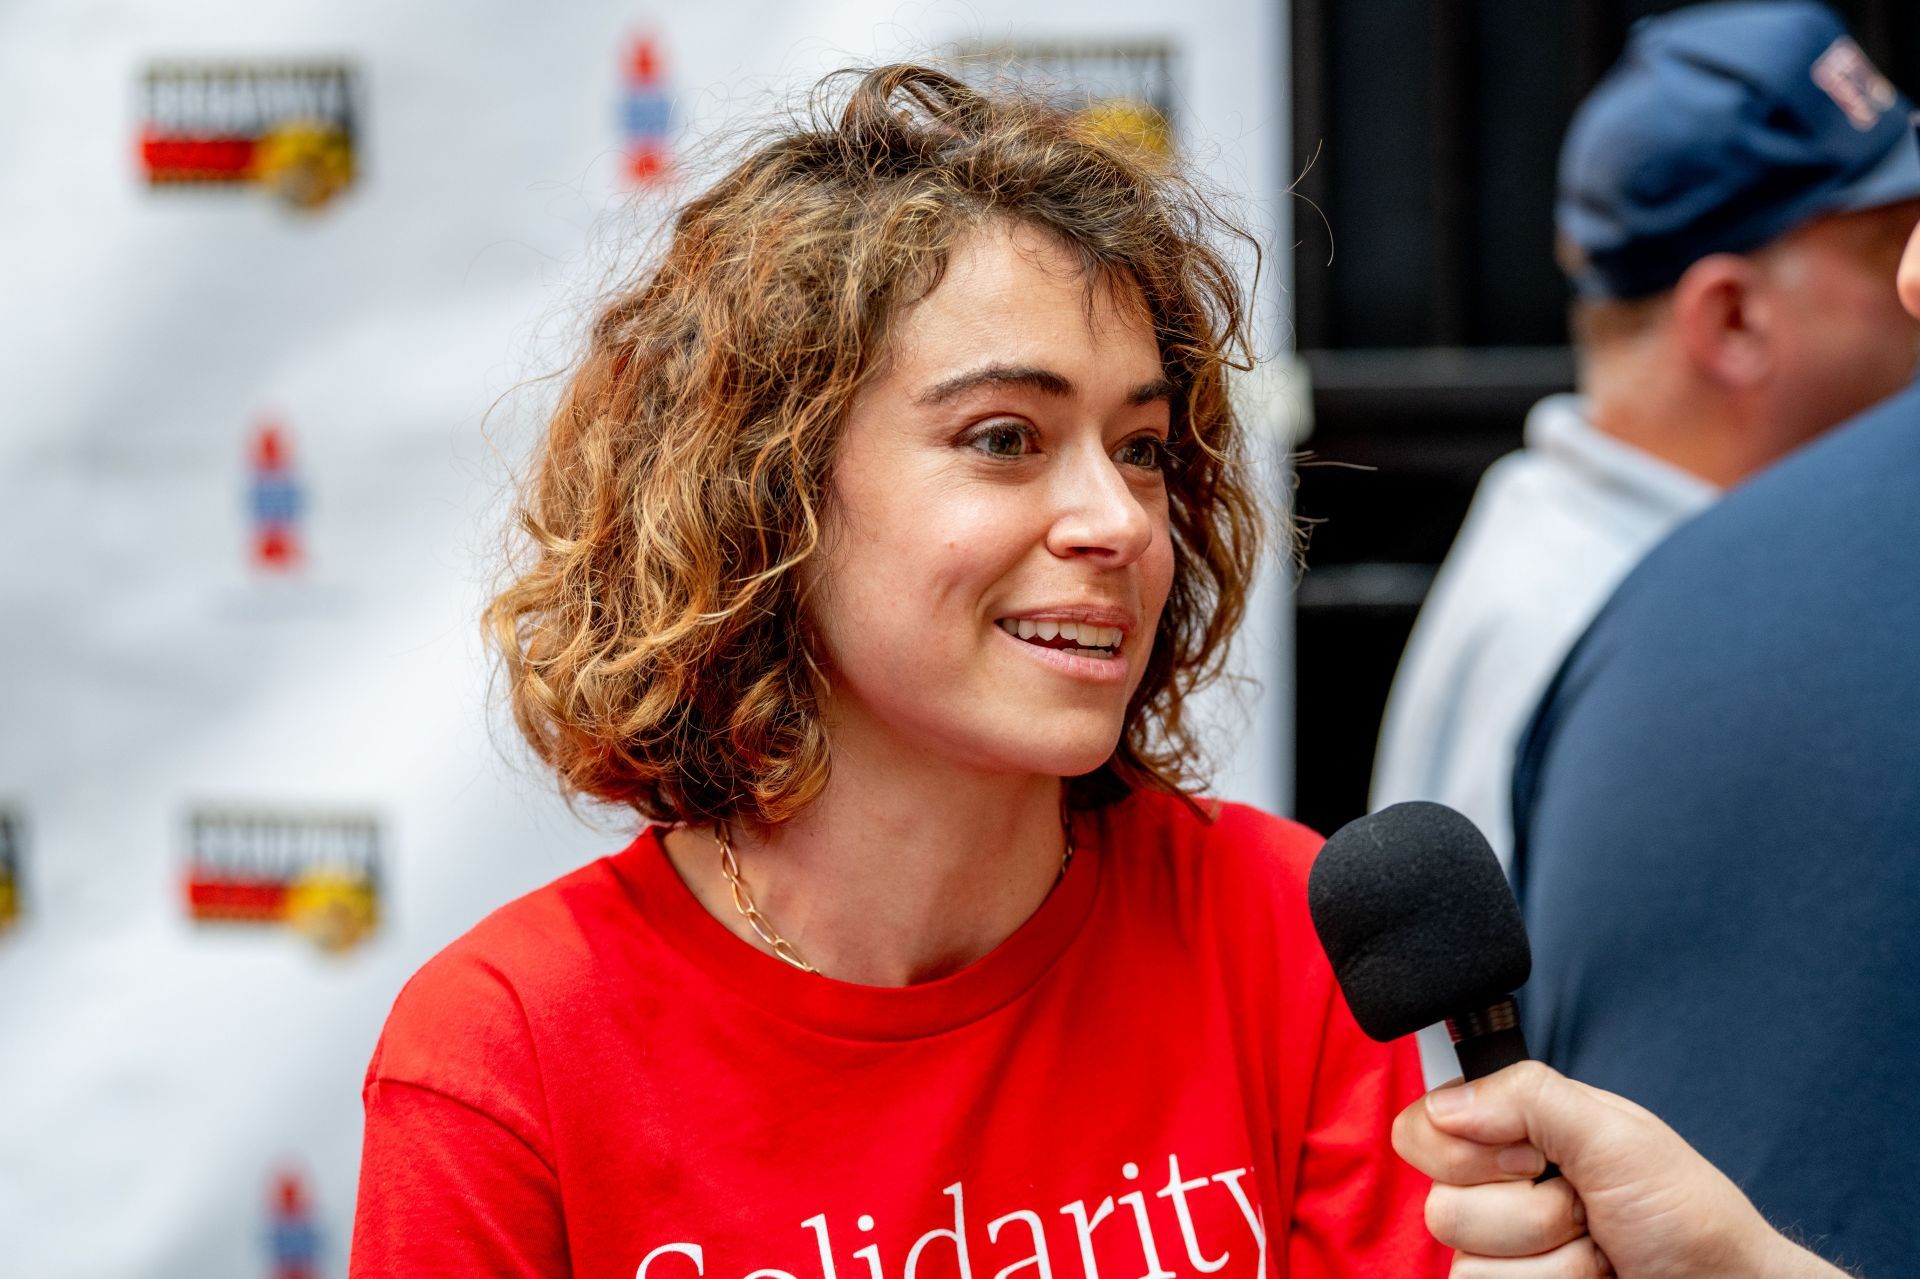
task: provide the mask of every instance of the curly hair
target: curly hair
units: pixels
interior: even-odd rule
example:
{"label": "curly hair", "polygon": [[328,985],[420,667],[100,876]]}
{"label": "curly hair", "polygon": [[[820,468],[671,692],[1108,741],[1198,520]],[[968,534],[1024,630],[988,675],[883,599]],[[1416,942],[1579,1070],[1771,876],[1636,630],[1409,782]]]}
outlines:
{"label": "curly hair", "polygon": [[[1069,803],[1095,808],[1141,786],[1184,794],[1197,778],[1197,748],[1181,712],[1190,692],[1218,675],[1244,606],[1263,536],[1261,513],[1243,472],[1241,434],[1227,391],[1227,371],[1252,364],[1242,296],[1220,242],[1228,236],[1259,248],[1166,159],[1023,90],[976,91],[936,69],[898,64],[823,80],[810,123],[778,131],[676,215],[664,250],[600,310],[535,459],[517,514],[530,539],[484,617],[518,727],[569,793],[630,806],[652,820],[783,822],[820,794],[830,769],[816,641],[807,620],[803,565],[819,551],[837,439],[855,397],[884,364],[891,318],[937,285],[952,247],[983,222],[1009,219],[1043,228],[1076,253],[1088,275],[1138,287],[1175,391],[1168,487],[1175,566],[1170,594],[1115,754],[1096,772],[1069,782]],[[818,105],[855,80],[836,121]]]}

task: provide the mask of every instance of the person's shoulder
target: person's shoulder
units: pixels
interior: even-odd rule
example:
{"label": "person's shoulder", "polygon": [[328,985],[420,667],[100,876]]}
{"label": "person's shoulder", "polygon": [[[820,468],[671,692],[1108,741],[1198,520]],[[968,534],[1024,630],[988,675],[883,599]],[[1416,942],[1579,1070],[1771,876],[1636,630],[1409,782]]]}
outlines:
{"label": "person's shoulder", "polygon": [[1456,576],[1485,562],[1498,563],[1527,548],[1525,541],[1516,541],[1517,535],[1535,533],[1543,519],[1558,519],[1559,507],[1546,497],[1555,482],[1551,468],[1536,453],[1523,449],[1504,455],[1489,466],[1480,479],[1445,561]]}
{"label": "person's shoulder", "polygon": [[1331,998],[1332,978],[1312,925],[1308,902],[1307,880],[1324,839],[1308,827],[1245,804],[1141,792],[1115,807],[1111,829],[1112,902],[1118,914],[1113,927],[1139,938],[1158,937],[1183,957],[1210,956],[1231,983],[1253,983],[1241,992],[1256,1003],[1271,997],[1297,1009]]}
{"label": "person's shoulder", "polygon": [[1306,879],[1323,839],[1308,827],[1245,804],[1141,790],[1109,810],[1108,827],[1123,869],[1165,878],[1211,895],[1251,892],[1260,897],[1304,898]]}
{"label": "person's shoulder", "polygon": [[1920,462],[1920,380],[1806,444],[1734,489],[1717,509],[1738,511],[1750,505],[1761,506],[1774,500],[1804,496],[1805,500],[1839,505],[1842,510],[1857,498],[1862,488],[1876,486],[1905,498],[1911,492],[1911,469]]}
{"label": "person's shoulder", "polygon": [[565,1019],[570,1005],[588,1005],[593,988],[595,922],[617,908],[622,891],[610,858],[601,858],[497,908],[423,964],[398,993],[369,1067],[368,1078],[410,1083],[457,1094],[463,1074],[471,1064],[502,1063],[529,1057],[534,1037],[533,1020]]}
{"label": "person's shoulder", "polygon": [[[1853,776],[1849,752],[1808,752],[1838,722],[1851,733],[1888,702],[1877,672],[1903,659],[1909,620],[1920,623],[1920,506],[1911,500],[1911,475],[1920,465],[1920,386],[1902,392],[1746,481],[1661,543],[1627,576],[1560,667],[1519,743],[1513,789],[1518,841],[1531,844],[1545,808],[1580,805],[1582,822],[1600,807],[1672,826],[1669,810],[1695,793],[1724,797],[1730,765],[1788,767],[1804,782],[1815,762]],[[1800,793],[1785,780],[1750,791],[1753,808]],[[1798,744],[1795,751],[1755,752],[1762,742]],[[1657,808],[1648,796],[1656,790],[1668,798]]]}
{"label": "person's shoulder", "polygon": [[1596,537],[1595,523],[1588,508],[1596,494],[1594,481],[1565,460],[1559,452],[1530,440],[1527,446],[1496,459],[1480,477],[1456,542],[1457,547],[1474,546],[1484,554],[1502,551],[1520,555],[1528,547],[1513,543],[1516,537],[1546,538],[1554,542],[1583,543]]}
{"label": "person's shoulder", "polygon": [[1593,503],[1571,489],[1559,466],[1528,449],[1496,461],[1481,481],[1460,530],[1439,569],[1420,614],[1408,653],[1415,661],[1441,662],[1433,676],[1446,683],[1459,676],[1456,667],[1482,669],[1505,662],[1502,649],[1529,654],[1568,643],[1567,629],[1588,617],[1599,602],[1594,596],[1616,582],[1637,549],[1607,515],[1589,509]]}
{"label": "person's shoulder", "polygon": [[[1790,612],[1801,592],[1852,592],[1852,579],[1883,574],[1889,556],[1906,561],[1920,531],[1920,505],[1911,501],[1911,475],[1920,465],[1920,385],[1915,385],[1818,438],[1745,481],[1653,551],[1623,585],[1618,613],[1673,607],[1724,612],[1743,603]],[[1795,591],[1781,592],[1782,579],[1792,580]]]}

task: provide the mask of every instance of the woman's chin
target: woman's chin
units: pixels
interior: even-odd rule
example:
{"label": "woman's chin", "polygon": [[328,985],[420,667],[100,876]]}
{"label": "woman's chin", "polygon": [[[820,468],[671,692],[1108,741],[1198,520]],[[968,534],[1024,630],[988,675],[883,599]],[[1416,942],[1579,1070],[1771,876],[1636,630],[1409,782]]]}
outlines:
{"label": "woman's chin", "polygon": [[1036,775],[1069,778],[1087,775],[1099,769],[1111,759],[1118,745],[1118,731],[1105,732],[1076,741],[1057,741],[1040,750],[1027,749],[1018,752],[1012,762],[1015,771],[1032,773]]}

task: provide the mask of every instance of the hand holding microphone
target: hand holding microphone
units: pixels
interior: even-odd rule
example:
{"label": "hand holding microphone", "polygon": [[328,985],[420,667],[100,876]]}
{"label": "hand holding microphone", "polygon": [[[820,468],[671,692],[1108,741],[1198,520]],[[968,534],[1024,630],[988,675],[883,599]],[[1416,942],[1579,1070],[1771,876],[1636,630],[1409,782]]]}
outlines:
{"label": "hand holding microphone", "polygon": [[[1629,1100],[1570,1080],[1538,1062],[1514,1065],[1478,1082],[1443,1086],[1403,1111],[1394,1124],[1394,1147],[1409,1163],[1436,1180],[1426,1211],[1428,1227],[1442,1243],[1460,1250],[1453,1279],[1550,1275],[1570,1279],[1615,1274],[1621,1279],[1846,1279],[1843,1273],[1774,1231],[1738,1188],[1657,1117]],[[1530,1146],[1556,1162],[1579,1195],[1579,1222],[1556,1217],[1548,1205],[1524,1201],[1541,1187],[1520,1181],[1496,1164],[1497,1152]]]}
{"label": "hand holding microphone", "polygon": [[1620,1097],[1574,1082],[1529,1059],[1512,995],[1530,976],[1531,952],[1517,905],[1490,846],[1469,820],[1443,805],[1416,802],[1395,805],[1350,823],[1329,839],[1312,868],[1308,896],[1313,923],[1356,1021],[1372,1038],[1389,1041],[1445,1019],[1467,1082],[1435,1090],[1396,1119],[1393,1143],[1404,1159],[1435,1180],[1425,1215],[1434,1237],[1458,1251],[1452,1279],[1576,1279],[1613,1274],[1622,1279],[1846,1279],[1834,1268],[1775,1232],[1736,1186],[1651,1113]]}

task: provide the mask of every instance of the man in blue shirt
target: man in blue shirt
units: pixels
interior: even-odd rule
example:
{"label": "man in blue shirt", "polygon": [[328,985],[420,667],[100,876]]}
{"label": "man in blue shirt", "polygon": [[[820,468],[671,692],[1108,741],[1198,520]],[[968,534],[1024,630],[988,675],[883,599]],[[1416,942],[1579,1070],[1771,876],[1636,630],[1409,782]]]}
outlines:
{"label": "man in blue shirt", "polygon": [[1920,389],[1910,389],[1744,486],[1662,545],[1625,582],[1563,666],[1523,744],[1516,770],[1516,874],[1535,953],[1534,976],[1521,997],[1532,1049],[1560,1071],[1648,1106],[1732,1177],[1768,1218],[1826,1256],[1879,1279],[1920,1268],[1920,685]]}
{"label": "man in blue shirt", "polygon": [[1905,386],[1920,354],[1920,328],[1902,312],[1888,281],[1920,209],[1920,158],[1904,126],[1913,106],[1873,67],[1833,13],[1817,3],[1773,1],[1701,6],[1638,25],[1620,61],[1576,110],[1561,153],[1555,213],[1559,255],[1576,293],[1571,315],[1581,394],[1548,396],[1528,414],[1525,446],[1488,470],[1416,623],[1393,683],[1374,767],[1372,806],[1422,798],[1451,805],[1477,822],[1504,863],[1510,851],[1511,770],[1517,739],[1557,667],[1629,569],[1672,530],[1730,487]]}
{"label": "man in blue shirt", "polygon": [[[1533,1049],[1560,1071],[1648,1106],[1727,1172],[1768,1218],[1827,1257],[1875,1279],[1912,1274],[1920,1264],[1920,762],[1920,388],[1910,388],[1743,485],[1656,549],[1620,588],[1562,666],[1522,743],[1515,771],[1515,876],[1535,948],[1534,976],[1521,998]],[[1900,269],[1901,300],[1920,315],[1920,233]]]}

